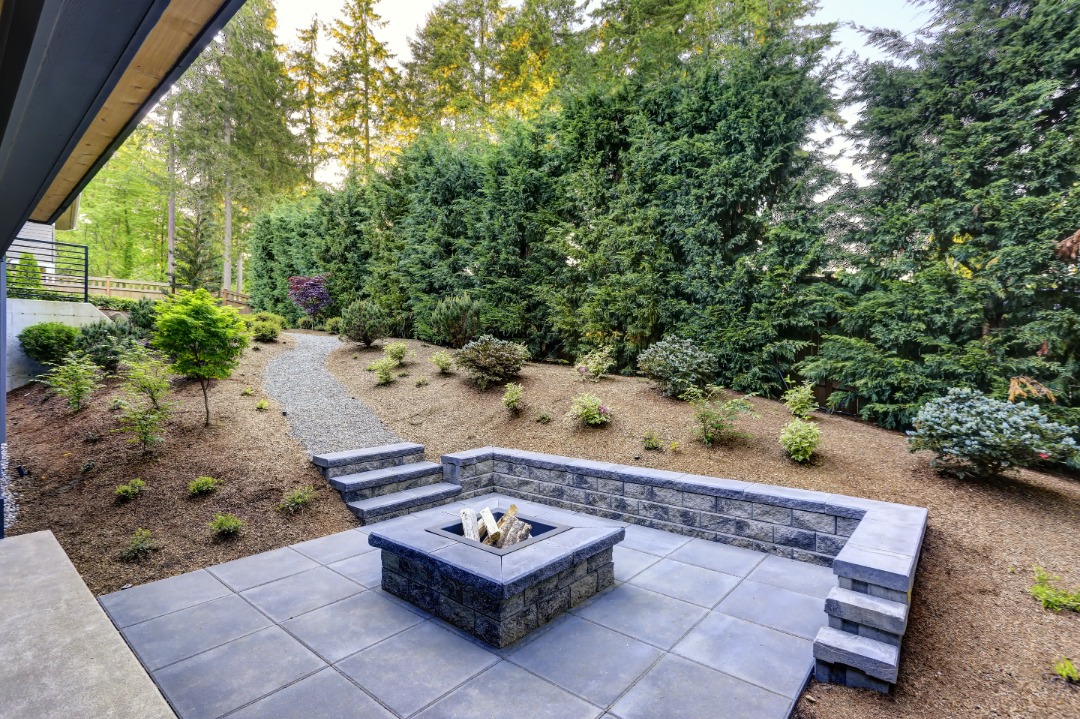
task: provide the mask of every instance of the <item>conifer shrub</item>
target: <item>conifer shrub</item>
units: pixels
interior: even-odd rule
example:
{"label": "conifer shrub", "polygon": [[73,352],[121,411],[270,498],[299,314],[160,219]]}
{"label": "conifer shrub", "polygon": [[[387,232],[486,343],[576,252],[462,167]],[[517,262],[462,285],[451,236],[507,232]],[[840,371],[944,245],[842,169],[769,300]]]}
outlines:
{"label": "conifer shrub", "polygon": [[638,367],[648,377],[656,381],[660,390],[665,396],[680,397],[691,388],[703,389],[713,380],[717,371],[717,364],[714,357],[690,340],[676,337],[667,337],[651,345],[638,356]]}
{"label": "conifer shrub", "polygon": [[137,335],[143,338],[148,338],[152,335],[156,320],[156,313],[155,302],[147,298],[141,298],[132,306],[128,312],[128,320],[134,331]]}
{"label": "conifer shrub", "polygon": [[75,412],[80,411],[87,403],[93,392],[102,385],[103,372],[100,367],[85,354],[78,352],[70,352],[60,363],[42,377],[42,381],[56,394],[65,399],[69,407]]}
{"label": "conifer shrub", "polygon": [[46,322],[29,326],[19,333],[18,339],[25,353],[31,358],[43,364],[59,364],[67,354],[75,349],[75,341],[78,334],[77,328],[58,322]]}
{"label": "conifer shrub", "polygon": [[310,317],[305,316],[299,318],[296,323],[297,328],[300,329],[311,330],[315,328],[315,320]]}
{"label": "conifer shrub", "polygon": [[1052,422],[1044,416],[1038,407],[993,399],[975,390],[952,388],[946,396],[927,402],[916,414],[908,439],[910,451],[928,450],[935,453],[934,466],[954,472],[962,476],[991,477],[1013,468],[1025,467],[1040,461],[1066,461],[1077,456],[1077,445],[1072,436],[1077,429]]}
{"label": "conifer shrub", "polygon": [[278,507],[279,510],[287,513],[292,514],[302,511],[315,502],[316,494],[313,485],[305,485],[286,494],[283,498]]}
{"label": "conifer shrub", "polygon": [[206,476],[199,476],[188,485],[189,495],[195,497],[210,494],[215,492],[220,481],[212,477]]}
{"label": "conifer shrub", "polygon": [[799,463],[809,462],[816,450],[820,442],[820,430],[815,423],[801,419],[796,418],[785,425],[782,429],[779,440],[788,456]]}
{"label": "conifer shrub", "polygon": [[434,353],[431,358],[432,363],[438,368],[441,374],[448,374],[452,372],[454,361],[453,355],[443,350],[439,350]]}
{"label": "conifer shrub", "polygon": [[121,551],[120,556],[123,561],[132,562],[137,562],[142,560],[157,548],[152,539],[152,533],[148,530],[140,528],[135,531],[127,547]]}
{"label": "conifer shrub", "polygon": [[244,528],[244,522],[234,514],[226,512],[227,513],[217,513],[208,525],[212,533],[218,537],[224,539],[232,538],[238,536]]}
{"label": "conifer shrub", "polygon": [[137,497],[146,486],[144,481],[138,478],[134,478],[128,482],[118,485],[114,491],[118,501],[123,502],[129,501]]}
{"label": "conifer shrub", "polygon": [[380,305],[373,300],[365,300],[361,299],[353,302],[343,309],[341,316],[340,335],[346,339],[368,346],[388,335],[390,327],[390,317]]}
{"label": "conifer shrub", "polygon": [[486,389],[489,384],[501,382],[518,375],[529,355],[528,350],[524,345],[497,339],[489,335],[484,335],[466,345],[456,353],[455,362],[458,367],[466,372],[480,389]]}
{"label": "conifer shrub", "polygon": [[121,318],[116,320],[105,319],[80,327],[75,342],[75,348],[85,353],[100,367],[110,373],[115,372],[123,355],[136,343],[137,336],[128,320]]}
{"label": "conifer shrub", "polygon": [[253,338],[257,341],[266,343],[276,341],[281,332],[281,327],[275,323],[267,321],[256,321],[251,326],[250,331]]}
{"label": "conifer shrub", "polygon": [[435,305],[430,320],[434,341],[455,348],[462,348],[469,342],[479,336],[482,327],[481,318],[484,304],[480,301],[472,299],[468,293],[460,295],[444,298]]}
{"label": "conifer shrub", "polygon": [[341,317],[333,317],[328,319],[327,319],[324,325],[324,330],[331,334],[339,334],[341,329],[342,323]]}
{"label": "conifer shrub", "polygon": [[408,345],[404,342],[399,341],[388,344],[384,350],[385,356],[395,362],[395,366],[401,365],[404,361],[408,353]]}
{"label": "conifer shrub", "polygon": [[390,357],[384,357],[368,365],[367,369],[374,372],[376,377],[376,384],[381,386],[391,384],[394,380],[394,371],[398,365],[396,361]]}

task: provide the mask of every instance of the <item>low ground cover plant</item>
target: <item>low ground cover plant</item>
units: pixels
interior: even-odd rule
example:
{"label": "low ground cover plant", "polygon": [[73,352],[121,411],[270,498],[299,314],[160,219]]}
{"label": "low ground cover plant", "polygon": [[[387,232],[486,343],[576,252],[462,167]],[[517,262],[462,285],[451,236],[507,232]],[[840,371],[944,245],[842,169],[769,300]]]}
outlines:
{"label": "low ground cover plant", "polygon": [[714,357],[690,340],[676,337],[666,337],[652,345],[640,354],[638,360],[638,367],[645,375],[656,382],[663,395],[675,397],[680,397],[690,389],[704,389],[714,378],[717,371],[717,364]]}
{"label": "low ground cover plant", "polygon": [[431,357],[431,361],[435,364],[441,374],[451,374],[454,361],[453,355],[443,350],[438,350]]}
{"label": "low ground cover plant", "polygon": [[1043,607],[1057,612],[1063,610],[1080,612],[1080,588],[1073,590],[1068,590],[1055,587],[1054,583],[1060,581],[1061,577],[1049,574],[1045,569],[1037,565],[1033,567],[1035,583],[1029,590],[1032,596],[1039,600]]}
{"label": "low ground cover plant", "polygon": [[798,385],[792,386],[783,394],[782,398],[792,415],[799,419],[808,420],[817,408],[817,402],[814,393],[814,384],[808,381]]}
{"label": "low ground cover plant", "polygon": [[799,463],[809,462],[815,453],[820,442],[820,430],[816,423],[796,418],[785,425],[782,429],[779,440],[786,453],[790,458]]}
{"label": "low ground cover plant", "polygon": [[1038,407],[993,399],[975,390],[952,388],[946,396],[927,402],[917,413],[913,423],[915,429],[908,432],[910,451],[928,450],[935,453],[934,466],[951,471],[961,476],[991,477],[1013,468],[1027,467],[1040,461],[1066,461],[1077,456],[1077,446],[1071,435],[1077,430],[1051,421],[1043,415]]}
{"label": "low ground cover plant", "polygon": [[56,394],[66,400],[68,407],[78,413],[87,403],[95,390],[102,386],[103,373],[100,367],[82,352],[70,352],[60,363],[42,377],[42,381]]}
{"label": "low ground cover plant", "polygon": [[605,346],[591,351],[577,360],[576,369],[582,381],[599,382],[602,376],[615,366],[612,348]]}
{"label": "low ground cover plant", "polygon": [[278,506],[279,510],[292,514],[302,511],[315,502],[316,494],[313,485],[306,485],[286,494]]}
{"label": "low ground cover plant", "polygon": [[344,308],[341,315],[340,334],[343,338],[368,346],[388,335],[390,327],[390,318],[386,311],[375,301],[361,299],[353,302]]}
{"label": "low ground cover plant", "polygon": [[244,522],[234,514],[226,512],[227,513],[217,513],[208,525],[212,533],[220,538],[231,538],[240,534],[244,526]]}
{"label": "low ground cover plant", "polygon": [[18,334],[18,339],[25,353],[32,359],[43,364],[59,364],[67,354],[75,350],[75,340],[78,333],[78,329],[58,322],[46,322],[28,326]]}
{"label": "low ground cover plant", "polygon": [[572,398],[571,408],[567,416],[585,426],[598,427],[607,425],[613,419],[613,413],[611,407],[603,402],[599,397],[590,393],[582,393]]}
{"label": "low ground cover plant", "polygon": [[140,528],[135,531],[127,547],[121,551],[120,556],[123,561],[132,562],[136,562],[140,561],[157,548],[153,541],[150,530]]}
{"label": "low ground cover plant", "polygon": [[268,410],[270,405],[267,399],[261,399],[257,401],[255,407],[256,411],[262,412]]}
{"label": "low ground cover plant", "polygon": [[189,484],[188,488],[190,496],[202,496],[215,492],[220,481],[210,476],[199,476]]}
{"label": "low ground cover plant", "polygon": [[1065,657],[1055,663],[1054,668],[1055,673],[1061,678],[1066,681],[1073,684],[1080,683],[1080,672],[1069,658]]}
{"label": "low ground cover plant", "polygon": [[430,321],[432,332],[432,341],[448,345],[453,348],[460,348],[479,336],[481,331],[481,317],[483,310],[483,303],[470,297],[468,293],[445,298],[439,301],[433,309]]}
{"label": "low ground cover plant", "polygon": [[489,335],[484,335],[464,346],[455,356],[455,364],[467,373],[476,385],[482,390],[492,383],[502,382],[518,375],[529,356],[527,348],[521,344],[497,339]]}
{"label": "low ground cover plant", "polygon": [[524,390],[521,384],[515,383],[508,383],[505,387],[505,391],[502,398],[503,405],[509,410],[511,414],[516,415],[521,411],[524,405]]}
{"label": "low ground cover plant", "polygon": [[118,501],[125,502],[132,500],[140,494],[146,485],[144,481],[138,478],[134,478],[128,482],[119,485],[115,488],[114,493]]}
{"label": "low ground cover plant", "polygon": [[649,430],[646,433],[643,439],[643,448],[648,451],[655,451],[662,452],[664,448],[664,443],[660,436],[655,431]]}
{"label": "low ground cover plant", "polygon": [[749,401],[742,398],[722,399],[723,391],[720,387],[710,386],[705,389],[691,388],[685,391],[681,397],[693,407],[696,433],[701,442],[710,447],[724,442],[747,436],[746,433],[736,430],[736,421],[741,416],[756,416]]}

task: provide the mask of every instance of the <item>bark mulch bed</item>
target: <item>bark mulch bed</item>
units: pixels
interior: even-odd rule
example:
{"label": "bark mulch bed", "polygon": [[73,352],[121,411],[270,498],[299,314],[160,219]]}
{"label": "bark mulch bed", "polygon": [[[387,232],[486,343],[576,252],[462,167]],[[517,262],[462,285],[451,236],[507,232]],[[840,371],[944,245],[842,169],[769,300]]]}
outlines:
{"label": "bark mulch bed", "polygon": [[[711,450],[693,440],[689,406],[663,398],[642,378],[606,378],[599,384],[581,383],[570,366],[529,364],[520,377],[528,407],[514,418],[501,405],[501,388],[477,391],[459,375],[440,375],[428,359],[437,348],[410,341],[416,356],[401,369],[409,375],[381,388],[364,368],[380,353],[347,344],[330,356],[331,371],[401,437],[425,444],[431,459],[445,452],[495,445],[832,492],[929,507],[930,516],[897,687],[888,695],[812,683],[797,706],[797,716],[807,719],[883,717],[1080,717],[1080,688],[1067,685],[1052,674],[1051,663],[1064,655],[1080,663],[1080,614],[1050,612],[1028,595],[1034,563],[1063,576],[1066,587],[1080,584],[1080,481],[1028,470],[994,482],[971,482],[940,476],[930,469],[928,456],[908,454],[904,435],[840,416],[818,414],[823,440],[817,463],[802,467],[785,458],[777,442],[780,429],[790,417],[780,402],[752,399],[759,416],[739,422],[750,438]],[[615,420],[603,429],[578,429],[563,418],[573,396],[583,390],[597,394],[614,408]],[[645,452],[641,440],[649,430],[680,444],[680,451]],[[545,425],[535,420],[544,412],[553,419]]]}
{"label": "bark mulch bed", "polygon": [[[11,535],[51,529],[94,594],[100,594],[186,572],[357,526],[356,520],[311,464],[303,448],[290,435],[280,408],[260,391],[259,380],[269,358],[293,345],[287,340],[247,349],[232,379],[217,382],[211,391],[212,426],[205,429],[202,395],[197,384],[176,379],[172,398],[177,404],[163,445],[148,456],[116,430],[116,413],[109,409],[112,398],[120,395],[114,383],[96,393],[89,407],[72,416],[61,399],[48,396],[43,386],[33,384],[8,394],[8,436],[12,472],[20,465],[30,474],[14,483],[21,511]],[[159,548],[139,563],[124,562],[117,557],[139,527],[150,530]],[[211,537],[207,524],[217,512],[232,512],[247,523],[240,537],[222,542]],[[315,486],[317,499],[307,510],[287,515],[276,508],[286,492],[310,484]],[[189,498],[187,484],[201,474],[222,480],[217,492],[202,498]],[[114,487],[138,476],[148,485],[137,498],[123,505],[115,501]],[[256,403],[266,397],[271,408],[257,412]],[[240,396],[248,385],[255,390],[253,396]]]}

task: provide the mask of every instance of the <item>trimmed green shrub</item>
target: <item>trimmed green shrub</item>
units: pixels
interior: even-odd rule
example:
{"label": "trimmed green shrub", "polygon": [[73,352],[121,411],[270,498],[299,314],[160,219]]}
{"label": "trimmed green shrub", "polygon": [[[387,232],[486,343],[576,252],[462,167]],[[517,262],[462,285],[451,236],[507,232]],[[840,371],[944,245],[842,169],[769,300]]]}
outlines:
{"label": "trimmed green shrub", "polygon": [[100,387],[103,374],[101,368],[86,355],[78,352],[72,352],[65,356],[64,361],[42,377],[42,381],[59,396],[64,398],[71,409],[76,412],[80,411],[86,404],[93,392]]}
{"label": "trimmed green shrub", "polygon": [[721,400],[722,392],[721,388],[710,386],[703,390],[697,387],[686,390],[681,397],[690,403],[694,411],[695,426],[699,440],[704,444],[710,447],[723,442],[747,436],[735,429],[735,423],[740,415],[755,416],[751,403],[747,399],[739,398]]}
{"label": "trimmed green shrub", "polygon": [[135,531],[127,547],[121,551],[120,557],[123,561],[132,562],[136,562],[140,561],[157,548],[152,539],[151,531],[140,528]]}
{"label": "trimmed green shrub", "polygon": [[75,340],[76,349],[85,353],[100,367],[110,373],[115,372],[123,355],[136,343],[137,336],[128,320],[121,318],[114,320],[105,319],[80,327]]}
{"label": "trimmed green shrub", "polygon": [[648,377],[656,381],[661,392],[666,396],[681,397],[687,390],[704,388],[713,380],[717,371],[717,364],[715,358],[690,340],[676,337],[669,337],[656,342],[638,356],[638,367]]}
{"label": "trimmed green shrub", "polygon": [[296,326],[298,329],[311,330],[315,328],[315,321],[312,317],[304,316],[297,319]]}
{"label": "trimmed green shrub", "polygon": [[800,385],[794,386],[784,392],[782,398],[792,415],[800,419],[809,419],[818,406],[814,391],[814,383],[807,381]]}
{"label": "trimmed green shrub", "polygon": [[324,330],[329,333],[334,334],[339,334],[342,326],[342,317],[333,317],[328,319],[327,319],[324,325]]}
{"label": "trimmed green shrub", "polygon": [[482,327],[481,320],[483,305],[481,301],[472,299],[469,294],[464,294],[445,298],[438,302],[433,309],[430,321],[433,334],[432,340],[441,344],[446,344],[454,348],[460,348],[479,336]]}
{"label": "trimmed green shrub", "polygon": [[489,384],[504,381],[519,374],[529,355],[528,350],[524,345],[497,339],[489,335],[484,335],[464,346],[455,356],[455,362],[458,367],[466,371],[480,389],[486,389]]}
{"label": "trimmed green shrub", "polygon": [[190,496],[199,496],[213,493],[217,488],[220,480],[207,476],[199,476],[189,484],[188,488]]}
{"label": "trimmed green shrub", "polygon": [[576,369],[582,381],[599,382],[602,376],[615,365],[611,347],[601,347],[582,356],[577,362]]}
{"label": "trimmed green shrub", "polygon": [[503,405],[513,414],[518,414],[521,410],[524,404],[524,391],[522,385],[515,383],[508,383],[505,387],[505,391],[502,398]]}
{"label": "trimmed green shrub", "polygon": [[451,374],[454,361],[453,355],[448,352],[442,350],[438,350],[432,355],[431,360],[439,370],[441,374]]}
{"label": "trimmed green shrub", "polygon": [[316,501],[316,494],[313,485],[306,485],[286,494],[278,506],[279,510],[292,514],[302,511]]}
{"label": "trimmed green shrub", "polygon": [[910,451],[928,450],[935,453],[934,466],[951,470],[962,476],[989,477],[998,475],[1011,468],[1025,467],[1040,461],[1064,461],[1077,456],[1077,447],[1072,435],[1078,430],[1049,421],[1035,406],[992,399],[975,390],[952,388],[946,396],[926,402],[914,418],[914,430],[908,432]]}
{"label": "trimmed green shrub", "polygon": [[[91,294],[89,297],[89,303],[100,309],[116,311],[130,312],[140,300],[102,295]],[[65,294],[65,298],[70,300],[73,296]]]}
{"label": "trimmed green shrub", "polygon": [[584,425],[596,427],[603,426],[609,423],[614,415],[611,408],[598,397],[589,393],[582,393],[572,398],[571,409],[566,416]]}
{"label": "trimmed green shrub", "polygon": [[253,339],[260,342],[273,342],[278,338],[281,332],[281,327],[273,322],[265,321],[257,321],[252,324],[250,329]]}
{"label": "trimmed green shrub", "polygon": [[342,337],[370,347],[374,342],[387,336],[390,328],[390,317],[380,305],[373,300],[356,300],[342,310],[340,332]]}
{"label": "trimmed green shrub", "polygon": [[220,538],[231,538],[240,534],[244,526],[244,522],[234,514],[227,513],[217,513],[208,525],[212,533]]}
{"label": "trimmed green shrub", "polygon": [[119,501],[126,502],[131,500],[138,496],[145,487],[145,482],[137,477],[128,482],[119,485],[115,488],[114,493]]}
{"label": "trimmed green shrub", "polygon": [[553,419],[548,412],[540,412],[537,416],[535,421],[540,424],[549,424]]}
{"label": "trimmed green shrub", "polygon": [[404,342],[399,341],[391,343],[385,347],[384,352],[385,356],[393,360],[397,365],[401,365],[403,363],[408,352],[408,345]]}
{"label": "trimmed green shrub", "polygon": [[796,418],[785,425],[782,429],[779,442],[783,447],[788,456],[797,462],[802,463],[808,462],[812,457],[820,442],[820,430],[815,423]]}
{"label": "trimmed green shrub", "polygon": [[19,333],[18,339],[27,356],[43,364],[59,364],[66,355],[75,349],[75,341],[78,334],[78,329],[58,322],[46,322],[29,326]]}
{"label": "trimmed green shrub", "polygon": [[368,365],[367,369],[374,372],[376,376],[376,385],[389,385],[394,379],[393,372],[399,364],[391,357],[384,357]]}
{"label": "trimmed green shrub", "polygon": [[155,302],[147,298],[141,298],[133,305],[128,312],[128,320],[135,333],[141,337],[146,338],[152,336],[156,320],[156,311]]}
{"label": "trimmed green shrub", "polygon": [[280,329],[284,330],[288,325],[288,321],[284,316],[267,311],[260,311],[253,314],[244,316],[246,322],[249,317],[252,324],[256,322],[270,322],[277,325]]}

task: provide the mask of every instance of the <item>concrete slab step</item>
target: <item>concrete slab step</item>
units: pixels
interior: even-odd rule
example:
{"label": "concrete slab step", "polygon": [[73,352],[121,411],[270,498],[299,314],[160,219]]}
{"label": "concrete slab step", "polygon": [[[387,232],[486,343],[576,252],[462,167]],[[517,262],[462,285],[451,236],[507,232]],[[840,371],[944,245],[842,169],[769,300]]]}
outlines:
{"label": "concrete slab step", "polygon": [[442,482],[366,499],[351,501],[346,504],[354,514],[365,524],[387,518],[403,511],[426,506],[449,500],[460,494],[462,490],[460,485]]}
{"label": "concrete slab step", "polygon": [[316,455],[312,456],[312,463],[316,465],[327,479],[372,470],[380,469],[424,460],[424,446],[416,443],[402,442],[388,445]]}
{"label": "concrete slab step", "polygon": [[826,598],[825,610],[828,615],[842,620],[869,627],[896,635],[902,636],[905,632],[908,615],[908,605],[837,587],[833,587]]}
{"label": "concrete slab step", "polygon": [[335,477],[328,480],[332,487],[340,491],[346,502],[389,494],[403,490],[443,482],[443,469],[441,464],[424,461],[420,461],[391,467]]}
{"label": "concrete slab step", "polygon": [[840,665],[854,668],[875,679],[892,684],[896,683],[899,664],[899,647],[829,627],[824,627],[819,630],[813,645],[813,655],[816,660],[833,665]]}

